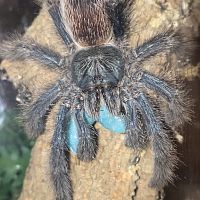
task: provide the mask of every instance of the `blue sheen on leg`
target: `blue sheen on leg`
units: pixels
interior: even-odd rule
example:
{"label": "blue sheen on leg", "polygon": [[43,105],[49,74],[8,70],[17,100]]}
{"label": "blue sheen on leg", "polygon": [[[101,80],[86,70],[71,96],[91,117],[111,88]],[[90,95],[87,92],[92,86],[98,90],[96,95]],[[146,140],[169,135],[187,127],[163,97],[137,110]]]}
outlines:
{"label": "blue sheen on leg", "polygon": [[[115,116],[110,113],[106,107],[107,106],[102,106],[100,110],[100,114],[98,119],[96,120],[99,122],[107,129],[113,132],[114,133],[121,134],[119,133],[124,133],[126,128],[125,120],[124,120],[123,116]],[[74,116],[72,116],[68,125],[67,132],[67,145],[70,151],[74,154],[76,154],[77,150],[78,142],[78,133],[76,125],[74,118]],[[85,122],[91,125],[93,125],[96,121],[91,118],[86,112],[85,115]]]}

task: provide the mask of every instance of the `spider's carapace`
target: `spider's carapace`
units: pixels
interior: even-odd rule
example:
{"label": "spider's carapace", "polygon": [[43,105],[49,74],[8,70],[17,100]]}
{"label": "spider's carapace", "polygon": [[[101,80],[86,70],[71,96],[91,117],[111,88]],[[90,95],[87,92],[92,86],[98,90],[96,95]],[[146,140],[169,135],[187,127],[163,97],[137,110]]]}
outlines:
{"label": "spider's carapace", "polygon": [[116,87],[119,81],[123,78],[124,74],[124,71],[125,61],[120,50],[112,46],[108,46],[104,45],[105,46],[100,46],[94,47],[87,49],[82,50],[78,52],[75,55],[72,61],[71,67],[72,69],[72,75],[73,79],[78,87],[85,91],[97,88],[108,87]]}

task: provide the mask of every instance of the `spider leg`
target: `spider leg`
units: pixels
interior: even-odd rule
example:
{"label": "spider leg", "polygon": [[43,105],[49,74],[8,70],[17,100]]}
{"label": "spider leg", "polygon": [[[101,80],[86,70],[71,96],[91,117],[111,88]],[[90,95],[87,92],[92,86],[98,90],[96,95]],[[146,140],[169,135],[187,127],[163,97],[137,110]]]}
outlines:
{"label": "spider leg", "polygon": [[119,115],[120,107],[120,102],[118,97],[117,96],[116,91],[115,91],[110,88],[104,89],[102,87],[102,95],[106,105],[110,113],[114,115]]}
{"label": "spider leg", "polygon": [[26,131],[29,136],[35,138],[41,134],[44,130],[45,126],[45,119],[46,119],[45,115],[50,108],[52,104],[56,102],[60,96],[61,88],[61,82],[59,82],[46,90],[37,100],[30,105],[28,105],[25,113],[25,127],[27,131]]}
{"label": "spider leg", "polygon": [[125,144],[126,146],[137,150],[138,149],[144,149],[147,145],[148,140],[148,136],[146,132],[145,131],[145,126],[144,128],[141,119],[141,113],[139,113],[138,109],[135,102],[131,101],[127,101],[129,102],[124,103],[123,107],[124,107],[126,114],[126,119]]}
{"label": "spider leg", "polygon": [[66,45],[68,46],[66,47],[72,47],[74,45],[73,41],[71,37],[67,31],[65,25],[63,24],[63,20],[60,12],[59,5],[58,5],[54,2],[49,1],[49,4],[53,3],[52,4],[49,9],[48,11],[51,16],[58,32],[58,33],[63,40]]}
{"label": "spider leg", "polygon": [[116,39],[122,40],[130,33],[131,15],[132,11],[132,7],[134,3],[134,1],[130,0],[120,0],[116,1],[110,0],[107,3],[106,12],[107,10],[108,15],[113,27],[113,32]]}
{"label": "spider leg", "polygon": [[164,81],[150,74],[145,72],[144,74],[143,72],[142,78],[141,76],[140,82],[144,83],[147,87],[153,90],[155,90],[155,91],[166,99],[168,100],[166,101],[172,102],[176,94],[176,90],[170,86]]}
{"label": "spider leg", "polygon": [[78,146],[77,152],[77,156],[80,160],[85,161],[89,161],[93,160],[96,156],[96,153],[98,145],[98,133],[93,126],[86,122],[85,116],[84,115],[83,110],[77,110],[75,113],[75,120],[77,128],[79,141]]}
{"label": "spider leg", "polygon": [[158,34],[145,42],[141,45],[137,47],[130,52],[130,63],[135,63],[142,62],[155,55],[162,52],[166,52],[170,50],[177,49],[181,44],[181,40],[179,35],[171,29],[167,31],[159,34]]}
{"label": "spider leg", "polygon": [[70,119],[70,115],[69,111],[70,109],[63,105],[61,105],[60,108],[57,118],[55,129],[51,144],[50,164],[51,168],[50,167],[51,173],[51,178],[52,178],[55,189],[56,196],[56,200],[72,200],[72,188],[70,179],[69,174],[69,160],[67,157],[66,135],[66,131],[67,123],[68,125]]}
{"label": "spider leg", "polygon": [[53,68],[59,68],[63,67],[64,61],[64,60],[59,53],[54,52],[54,51],[35,42],[34,40],[30,39],[19,39],[19,38],[12,41],[4,41],[0,46],[0,56],[4,59],[13,60],[11,61],[20,60],[24,60],[29,59],[37,61],[45,65],[46,66]]}
{"label": "spider leg", "polygon": [[189,116],[187,115],[183,115],[183,114],[186,109],[186,104],[185,106],[180,96],[180,91],[178,94],[178,91],[174,88],[172,87],[164,81],[146,72],[144,72],[140,80],[140,82],[145,84],[149,89],[153,90],[164,98],[165,98],[168,103],[169,107],[170,115],[171,116],[173,120],[171,121],[175,121],[176,126],[180,125],[183,121],[187,121],[189,120]]}
{"label": "spider leg", "polygon": [[84,103],[85,103],[84,106],[86,113],[90,116],[95,119],[97,119],[99,115],[100,105],[100,91],[98,90],[96,91],[88,91],[85,98]]}
{"label": "spider leg", "polygon": [[[174,173],[177,163],[178,159],[176,154],[176,150],[173,144],[173,140],[172,139],[167,133],[161,122],[163,120],[157,118],[154,113],[155,113],[148,99],[142,93],[137,97],[136,101],[138,106],[144,118],[147,129],[147,133],[148,132],[150,136],[154,154],[154,165],[153,176],[149,184],[150,186],[155,188],[160,189],[165,186],[168,182],[172,182],[173,181]],[[161,116],[158,117],[161,118]]]}

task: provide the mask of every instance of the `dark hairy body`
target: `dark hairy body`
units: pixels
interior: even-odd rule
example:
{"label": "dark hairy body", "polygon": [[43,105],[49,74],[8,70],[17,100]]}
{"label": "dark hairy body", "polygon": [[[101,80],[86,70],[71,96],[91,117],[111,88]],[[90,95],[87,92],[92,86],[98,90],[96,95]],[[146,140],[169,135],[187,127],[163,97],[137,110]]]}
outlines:
{"label": "dark hairy body", "polygon": [[[35,60],[50,68],[60,71],[62,75],[59,81],[51,86],[35,101],[30,104],[25,114],[25,118],[27,133],[32,137],[36,137],[44,132],[46,121],[46,115],[53,104],[60,102],[60,108],[58,112],[51,147],[50,163],[52,180],[54,184],[57,200],[73,200],[73,195],[69,173],[66,141],[68,126],[71,116],[75,117],[79,140],[77,152],[77,157],[83,161],[90,161],[94,159],[97,151],[97,140],[98,134],[93,125],[87,123],[85,119],[85,113],[97,120],[102,102],[106,105],[110,113],[124,117],[126,122],[125,145],[136,150],[145,149],[150,142],[154,153],[154,166],[153,177],[148,185],[159,190],[173,180],[178,158],[177,159],[173,130],[189,119],[187,105],[183,102],[184,93],[176,82],[170,79],[164,80],[165,76],[152,74],[142,68],[142,63],[161,52],[175,51],[183,44],[180,36],[171,29],[156,35],[134,49],[126,45],[130,30],[132,0],[49,0],[44,2],[44,6],[51,16],[58,34],[62,39],[69,52],[69,56],[63,57],[58,53],[31,40],[26,38],[7,41],[0,46],[0,56],[12,60],[25,60],[30,59]],[[161,108],[163,100],[166,105],[165,111]],[[156,95],[151,95],[152,91]]]}

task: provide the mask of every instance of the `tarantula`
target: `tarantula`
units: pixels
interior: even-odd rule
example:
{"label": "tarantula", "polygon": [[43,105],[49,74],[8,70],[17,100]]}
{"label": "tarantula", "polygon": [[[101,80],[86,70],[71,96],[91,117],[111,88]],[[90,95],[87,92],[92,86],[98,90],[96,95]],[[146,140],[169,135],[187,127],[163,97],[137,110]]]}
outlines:
{"label": "tarantula", "polygon": [[[69,55],[65,57],[56,52],[29,39],[18,39],[12,42],[6,41],[1,45],[0,54],[3,58],[14,60],[25,60],[30,59],[35,60],[52,69],[61,72],[61,79],[45,90],[35,101],[30,104],[25,117],[27,133],[34,138],[45,132],[46,115],[53,104],[60,102],[60,107],[58,113],[51,145],[50,163],[52,180],[56,191],[56,199],[63,200],[69,200],[73,198],[69,174],[68,161],[66,153],[69,135],[78,133],[78,143],[76,151],[78,158],[83,161],[89,161],[94,159],[97,151],[97,140],[98,134],[94,127],[94,122],[98,121],[102,106],[106,107],[108,113],[122,118],[125,122],[125,145],[136,150],[145,148],[150,142],[154,153],[154,167],[153,176],[150,182],[150,186],[159,190],[173,179],[178,158],[177,158],[173,132],[174,128],[188,119],[185,113],[185,107],[182,101],[182,93],[170,79],[166,81],[161,75],[155,75],[143,69],[142,63],[159,53],[177,50],[182,44],[181,36],[171,29],[156,35],[135,48],[126,45],[130,31],[131,11],[133,0],[49,0],[44,2],[44,6],[48,11],[54,23],[57,33],[64,43],[69,51]],[[167,109],[162,108],[162,101],[167,105]],[[72,129],[71,122],[72,117],[74,121],[74,126]]]}

